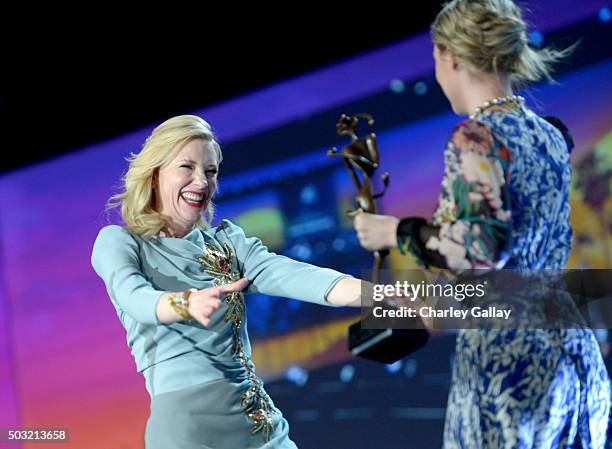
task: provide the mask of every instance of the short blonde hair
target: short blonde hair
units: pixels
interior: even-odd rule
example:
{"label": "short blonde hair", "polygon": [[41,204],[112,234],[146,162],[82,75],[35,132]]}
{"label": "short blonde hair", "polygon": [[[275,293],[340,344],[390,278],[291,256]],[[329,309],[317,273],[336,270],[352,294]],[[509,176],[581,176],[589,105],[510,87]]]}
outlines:
{"label": "short blonde hair", "polygon": [[[181,115],[170,119],[157,126],[146,140],[141,151],[137,154],[133,153],[126,159],[130,166],[122,179],[123,191],[111,197],[107,204],[107,210],[120,206],[121,215],[127,227],[132,233],[148,238],[157,235],[167,224],[166,220],[154,209],[153,178],[160,168],[173,159],[183,146],[194,139],[200,139],[210,143],[216,154],[218,163],[222,162],[222,151],[209,124],[200,117],[191,115]],[[207,208],[196,224],[197,228],[205,229],[209,227],[214,214],[214,205],[210,200]]]}
{"label": "short blonde hair", "polygon": [[480,72],[506,75],[513,86],[517,87],[546,78],[552,82],[552,65],[572,52],[576,45],[563,50],[556,50],[549,48],[535,50],[528,45],[527,28],[520,9],[512,0],[454,0],[445,4],[442,10],[437,16],[431,28],[432,38],[436,46],[442,50],[448,49],[459,62],[466,64],[468,69],[475,69]]}

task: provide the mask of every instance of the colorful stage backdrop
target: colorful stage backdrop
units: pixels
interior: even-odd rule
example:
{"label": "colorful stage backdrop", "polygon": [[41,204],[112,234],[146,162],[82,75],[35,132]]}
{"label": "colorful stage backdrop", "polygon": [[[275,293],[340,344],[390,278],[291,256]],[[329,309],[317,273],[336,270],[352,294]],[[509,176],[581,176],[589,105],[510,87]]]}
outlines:
{"label": "colorful stage backdrop", "polygon": [[[129,151],[139,151],[152,126],[44,163],[3,175],[0,181],[0,427],[68,427],[71,442],[47,447],[140,449],[148,411],[148,396],[125,343],[125,335],[102,283],[90,267],[90,251],[99,228],[118,219],[103,212],[106,199],[116,191]],[[436,203],[443,166],[442,151],[456,118],[433,79],[430,38],[425,34],[196,113],[213,123],[224,149],[225,161],[221,167],[218,217],[230,218],[276,251],[298,259],[356,274],[370,265],[370,255],[360,248],[343,211],[351,207],[352,185],[339,160],[325,157],[326,149],[343,144],[335,135],[335,122],[341,112],[372,112],[383,165],[391,174],[390,189],[381,202],[383,212],[398,215],[430,215]],[[357,318],[354,311],[313,306],[286,299],[254,295],[248,298],[249,329],[259,374],[267,380],[270,393],[290,421],[293,436],[300,448],[377,447],[383,438],[388,448],[410,442],[421,448],[439,447],[452,357],[453,335],[440,336],[411,358],[387,367],[353,358],[346,349],[347,326]],[[530,2],[536,26],[531,35],[533,44],[564,44],[583,39],[573,58],[559,69],[558,85],[537,85],[527,95],[529,104],[542,114],[560,116],[575,133],[572,221],[576,235],[569,267],[611,267],[612,176],[612,27],[606,1]],[[414,266],[414,261],[392,253],[391,263],[396,266]],[[30,444],[22,447],[43,449],[46,444]]]}

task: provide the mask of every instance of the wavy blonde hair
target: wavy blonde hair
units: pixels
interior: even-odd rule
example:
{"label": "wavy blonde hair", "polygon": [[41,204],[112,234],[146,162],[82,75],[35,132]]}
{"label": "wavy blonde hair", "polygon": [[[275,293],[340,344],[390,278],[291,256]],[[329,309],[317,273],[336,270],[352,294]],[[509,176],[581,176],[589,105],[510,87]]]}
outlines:
{"label": "wavy blonde hair", "polygon": [[432,41],[441,50],[448,49],[457,60],[465,64],[468,69],[475,69],[480,72],[506,75],[513,87],[519,87],[546,78],[552,82],[552,66],[574,50],[577,43],[563,50],[547,48],[536,50],[528,46],[527,25],[522,16],[521,9],[511,0],[454,0],[445,4],[442,10],[437,16],[431,27]]}
{"label": "wavy blonde hair", "polygon": [[[173,160],[183,146],[194,139],[200,139],[210,143],[216,154],[218,163],[222,162],[222,152],[210,125],[200,117],[192,115],[181,115],[170,119],[157,126],[143,144],[142,150],[138,153],[131,153],[126,160],[129,164],[129,168],[122,178],[123,191],[111,197],[107,203],[106,211],[119,206],[123,220],[130,231],[145,238],[149,238],[160,233],[162,229],[168,225],[167,220],[154,209],[153,178],[161,167]],[[196,224],[197,228],[205,229],[209,227],[214,214],[214,205],[210,200],[207,208]]]}

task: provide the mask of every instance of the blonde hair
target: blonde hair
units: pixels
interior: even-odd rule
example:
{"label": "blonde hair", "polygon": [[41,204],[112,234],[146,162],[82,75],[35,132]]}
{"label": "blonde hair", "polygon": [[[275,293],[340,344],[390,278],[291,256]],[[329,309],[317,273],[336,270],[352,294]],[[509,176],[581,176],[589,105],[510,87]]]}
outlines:
{"label": "blonde hair", "polygon": [[442,50],[448,49],[457,60],[465,64],[468,69],[475,69],[480,72],[500,74],[507,76],[511,84],[516,87],[545,78],[552,81],[552,67],[556,62],[565,57],[575,48],[576,44],[563,50],[547,48],[536,50],[528,46],[527,27],[520,9],[512,0],[454,0],[445,4],[442,10],[437,16],[431,28],[432,36],[435,45]]}
{"label": "blonde hair", "polygon": [[[127,227],[132,233],[148,238],[158,234],[168,224],[161,214],[154,209],[153,179],[159,168],[172,160],[183,146],[194,139],[200,139],[210,143],[216,154],[218,163],[222,162],[222,152],[210,126],[206,121],[199,117],[191,115],[181,115],[170,119],[157,126],[146,140],[141,151],[137,154],[133,153],[126,159],[129,164],[129,168],[122,178],[123,191],[111,197],[107,203],[106,211],[120,206],[121,215]],[[214,214],[214,205],[210,200],[207,208],[196,224],[197,228],[205,229],[209,227]]]}

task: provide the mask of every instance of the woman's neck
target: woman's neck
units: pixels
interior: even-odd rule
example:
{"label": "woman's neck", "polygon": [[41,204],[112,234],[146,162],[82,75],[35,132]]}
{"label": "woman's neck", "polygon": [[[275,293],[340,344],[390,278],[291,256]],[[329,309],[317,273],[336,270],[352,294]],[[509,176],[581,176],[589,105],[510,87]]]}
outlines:
{"label": "woman's neck", "polygon": [[506,80],[501,79],[495,75],[487,78],[475,80],[464,89],[465,93],[465,100],[464,104],[466,115],[472,114],[478,107],[480,107],[487,102],[496,98],[510,96],[514,94],[510,83]]}
{"label": "woman's neck", "polygon": [[190,231],[190,230],[181,229],[181,230],[177,229],[173,227],[165,227],[160,230],[159,235],[163,237],[178,238],[182,238],[187,235]]}

